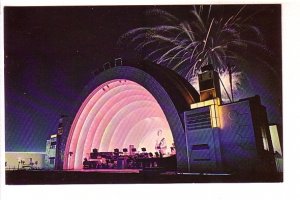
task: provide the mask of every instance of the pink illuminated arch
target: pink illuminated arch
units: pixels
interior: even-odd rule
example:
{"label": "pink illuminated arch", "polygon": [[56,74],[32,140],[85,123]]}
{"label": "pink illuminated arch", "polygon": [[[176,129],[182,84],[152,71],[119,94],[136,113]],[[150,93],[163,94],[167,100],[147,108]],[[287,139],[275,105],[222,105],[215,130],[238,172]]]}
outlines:
{"label": "pink illuminated arch", "polygon": [[146,147],[148,151],[154,151],[157,138],[157,133],[160,129],[167,140],[167,145],[170,146],[174,143],[172,133],[168,122],[164,113],[159,104],[149,91],[139,84],[133,81],[121,79],[113,79],[102,84],[91,92],[81,105],[75,117],[71,126],[68,139],[65,150],[67,152],[72,152],[72,156],[65,158],[64,169],[81,169],[83,160],[95,147],[103,152],[112,151],[116,148],[122,149],[132,145],[138,148]]}

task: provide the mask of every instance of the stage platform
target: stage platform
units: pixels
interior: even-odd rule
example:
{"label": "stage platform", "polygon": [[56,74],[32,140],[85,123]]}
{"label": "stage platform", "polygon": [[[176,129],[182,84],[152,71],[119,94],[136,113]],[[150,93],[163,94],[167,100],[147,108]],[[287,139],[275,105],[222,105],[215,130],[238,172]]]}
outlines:
{"label": "stage platform", "polygon": [[143,170],[139,169],[82,169],[78,170],[65,170],[66,172],[70,171],[71,172],[88,172],[86,173],[90,172],[107,173],[139,173]]}
{"label": "stage platform", "polygon": [[282,173],[275,176],[269,176],[262,174],[258,176],[252,175],[221,175],[217,174],[213,175],[189,174],[179,174],[174,171],[172,172],[164,172],[162,173],[158,170],[146,170],[140,171],[137,169],[130,170],[126,169],[96,169],[94,170],[84,170],[54,171],[32,170],[24,170],[6,171],[6,184],[11,185],[28,185],[61,184],[125,184],[132,183],[136,184],[147,183],[197,183],[229,183],[252,182],[282,182]]}

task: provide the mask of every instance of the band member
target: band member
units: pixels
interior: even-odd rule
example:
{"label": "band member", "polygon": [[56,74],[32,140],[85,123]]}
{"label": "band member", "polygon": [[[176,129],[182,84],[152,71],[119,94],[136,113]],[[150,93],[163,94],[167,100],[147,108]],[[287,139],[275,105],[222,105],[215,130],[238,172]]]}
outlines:
{"label": "band member", "polygon": [[158,139],[156,141],[155,150],[159,152],[161,156],[165,155],[166,153],[167,148],[166,139],[163,137],[162,139],[162,130],[159,130],[157,133]]}
{"label": "band member", "polygon": [[173,142],[171,148],[170,146],[171,150],[171,155],[176,155],[176,151],[175,144]]}

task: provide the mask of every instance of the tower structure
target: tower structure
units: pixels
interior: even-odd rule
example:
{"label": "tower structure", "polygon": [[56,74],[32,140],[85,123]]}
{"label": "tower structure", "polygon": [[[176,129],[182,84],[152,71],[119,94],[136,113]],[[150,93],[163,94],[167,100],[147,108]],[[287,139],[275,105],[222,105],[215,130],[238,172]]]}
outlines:
{"label": "tower structure", "polygon": [[55,169],[59,170],[63,169],[64,150],[65,148],[64,143],[65,145],[65,138],[66,138],[64,133],[67,126],[68,125],[67,120],[67,116],[65,115],[61,115],[59,119],[59,121],[57,131],[55,134],[51,134],[50,138],[47,140],[46,147],[45,166],[46,168],[51,169]]}
{"label": "tower structure", "polygon": [[198,75],[200,94],[200,101],[202,102],[213,99],[218,98],[222,99],[221,98],[221,93],[220,89],[219,76],[217,72],[213,70],[213,69],[212,65],[208,65],[201,68],[201,72],[203,72]]}
{"label": "tower structure", "polygon": [[218,72],[214,71],[212,65],[203,66],[199,75],[200,101],[191,105],[191,109],[184,112],[185,129],[188,163],[188,168],[189,172],[220,172],[237,173],[262,172],[271,172],[275,171],[275,166],[270,134],[268,127],[268,121],[265,107],[261,105],[259,96],[242,99],[236,102],[226,104],[222,104]]}

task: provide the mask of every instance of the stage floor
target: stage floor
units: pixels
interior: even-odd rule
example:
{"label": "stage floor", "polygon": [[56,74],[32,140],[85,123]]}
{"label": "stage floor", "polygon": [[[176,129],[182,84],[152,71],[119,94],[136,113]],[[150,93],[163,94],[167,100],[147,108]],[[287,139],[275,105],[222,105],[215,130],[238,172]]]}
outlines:
{"label": "stage floor", "polygon": [[82,169],[78,170],[66,170],[66,172],[70,171],[71,172],[90,172],[107,173],[139,173],[143,170],[139,169]]}
{"label": "stage floor", "polygon": [[212,175],[190,174],[177,174],[175,171],[166,173],[159,170],[145,170],[141,171],[138,169],[97,169],[93,170],[78,170],[60,171],[24,170],[6,171],[6,184],[11,185],[33,185],[56,184],[107,184],[150,183],[228,183],[251,182],[282,182],[283,174],[278,174],[275,176],[266,176],[262,174],[258,176],[250,175]]}

